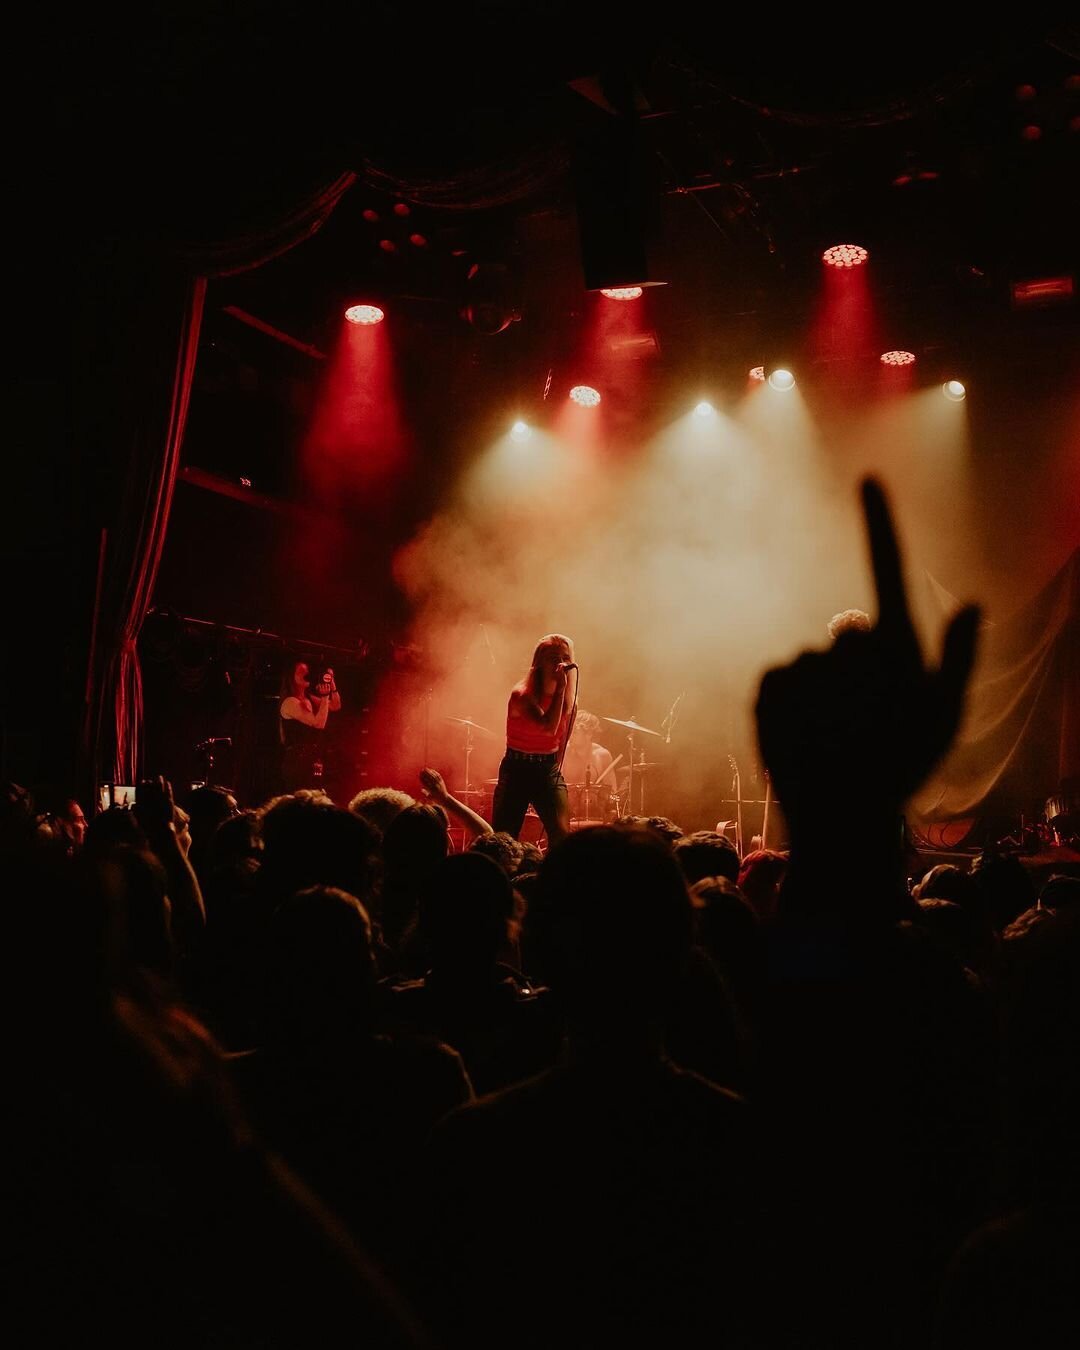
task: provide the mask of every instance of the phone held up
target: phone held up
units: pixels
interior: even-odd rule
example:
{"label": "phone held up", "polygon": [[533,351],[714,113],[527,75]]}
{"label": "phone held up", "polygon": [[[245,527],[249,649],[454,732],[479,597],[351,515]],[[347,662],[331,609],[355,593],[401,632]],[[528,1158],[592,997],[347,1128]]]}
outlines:
{"label": "phone held up", "polygon": [[98,807],[100,811],[106,811],[112,808],[129,809],[136,803],[136,789],[134,785],[120,785],[109,783],[99,784],[98,793]]}

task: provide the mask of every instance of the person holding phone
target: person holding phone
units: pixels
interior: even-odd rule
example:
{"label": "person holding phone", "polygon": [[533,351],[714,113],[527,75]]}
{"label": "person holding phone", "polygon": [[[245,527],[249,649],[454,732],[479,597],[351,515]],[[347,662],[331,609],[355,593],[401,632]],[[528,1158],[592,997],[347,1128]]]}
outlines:
{"label": "person holding phone", "polygon": [[325,666],[312,689],[311,666],[306,660],[291,661],[283,674],[278,723],[280,740],[283,747],[282,766],[282,784],[285,791],[323,786],[325,772],[325,734],[330,713],[340,711],[342,704],[333,669]]}
{"label": "person holding phone", "polygon": [[557,633],[545,636],[535,649],[529,671],[510,693],[507,711],[506,751],[501,764],[493,804],[493,829],[519,836],[530,803],[544,826],[549,848],[568,834],[569,818],[566,783],[560,767],[573,724],[577,698],[577,668],[571,639]]}

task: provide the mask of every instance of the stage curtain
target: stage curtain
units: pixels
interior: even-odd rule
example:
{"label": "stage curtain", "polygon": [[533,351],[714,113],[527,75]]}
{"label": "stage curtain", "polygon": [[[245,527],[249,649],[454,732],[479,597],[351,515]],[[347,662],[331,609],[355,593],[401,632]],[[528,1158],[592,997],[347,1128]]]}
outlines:
{"label": "stage curtain", "polygon": [[[977,673],[957,743],[932,778],[910,803],[909,818],[916,831],[940,822],[978,816],[995,804],[1004,809],[1036,809],[1063,784],[1080,775],[1080,549],[1030,603],[1005,620],[984,622]],[[958,606],[945,590],[930,580],[941,613],[953,613]]]}
{"label": "stage curtain", "polygon": [[194,373],[207,280],[258,267],[308,238],[323,224],[356,177],[349,171],[300,198],[282,202],[276,211],[222,239],[208,229],[206,238],[177,245],[163,240],[156,252],[109,258],[100,273],[108,278],[112,325],[102,344],[111,349],[99,369],[108,396],[95,404],[96,424],[91,434],[98,453],[112,462],[117,509],[110,514],[90,640],[83,737],[88,779],[125,783],[137,782],[142,721],[142,686],[137,643],[154,588],[169,519]]}

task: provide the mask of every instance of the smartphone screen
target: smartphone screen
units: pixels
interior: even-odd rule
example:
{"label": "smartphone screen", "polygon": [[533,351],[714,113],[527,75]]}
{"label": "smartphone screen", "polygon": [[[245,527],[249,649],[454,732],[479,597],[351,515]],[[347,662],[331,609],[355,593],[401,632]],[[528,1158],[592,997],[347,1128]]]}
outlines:
{"label": "smartphone screen", "polygon": [[136,789],[134,785],[112,785],[113,806],[126,809],[135,804],[136,796]]}
{"label": "smartphone screen", "polygon": [[111,788],[111,784],[100,784],[98,790],[98,807],[100,811],[106,811],[110,809],[112,803]]}

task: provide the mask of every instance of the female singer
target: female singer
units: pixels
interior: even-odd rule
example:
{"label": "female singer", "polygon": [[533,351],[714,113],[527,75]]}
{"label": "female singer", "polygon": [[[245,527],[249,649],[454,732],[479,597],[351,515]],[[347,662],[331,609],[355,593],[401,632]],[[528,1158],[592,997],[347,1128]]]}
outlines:
{"label": "female singer", "polygon": [[528,806],[532,804],[544,827],[549,848],[567,835],[569,817],[566,784],[561,771],[561,762],[572,727],[576,704],[577,674],[572,642],[565,636],[554,634],[544,637],[536,647],[528,674],[511,692],[508,703],[506,745],[493,802],[493,829],[519,836]]}

